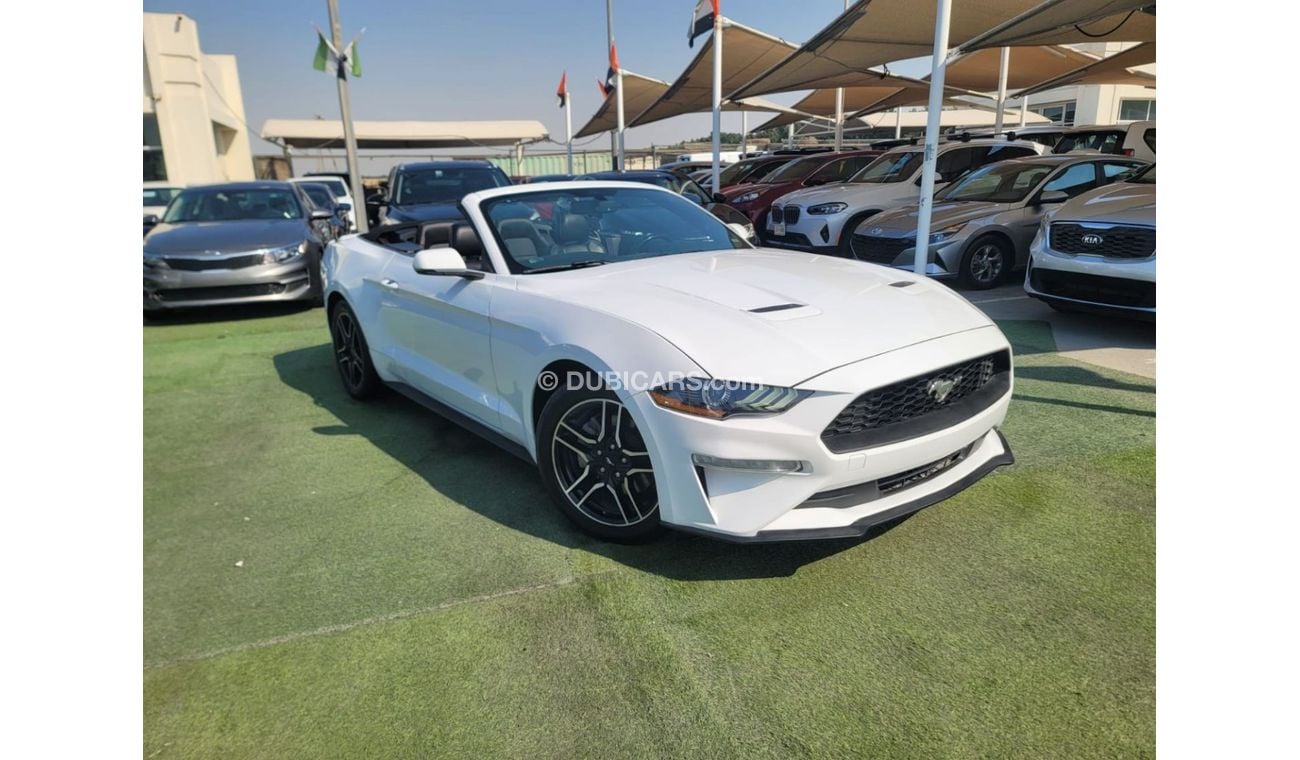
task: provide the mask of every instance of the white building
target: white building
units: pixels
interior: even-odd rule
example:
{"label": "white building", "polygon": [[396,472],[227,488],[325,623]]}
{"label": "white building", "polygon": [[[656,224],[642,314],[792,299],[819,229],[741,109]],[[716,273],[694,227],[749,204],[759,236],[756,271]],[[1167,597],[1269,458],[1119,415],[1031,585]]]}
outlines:
{"label": "white building", "polygon": [[232,55],[209,55],[201,51],[197,24],[185,15],[176,13],[144,13],[143,149],[144,181],[165,180],[180,184],[196,184],[254,179],[253,166],[236,59]]}

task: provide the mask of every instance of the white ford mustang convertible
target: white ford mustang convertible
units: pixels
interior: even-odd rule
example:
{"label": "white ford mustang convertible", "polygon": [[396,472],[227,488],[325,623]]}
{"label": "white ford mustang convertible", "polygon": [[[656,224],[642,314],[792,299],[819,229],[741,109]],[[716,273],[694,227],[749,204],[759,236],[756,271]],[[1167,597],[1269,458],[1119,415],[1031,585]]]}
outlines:
{"label": "white ford mustang convertible", "polygon": [[898,270],[820,255],[758,249],[701,207],[662,188],[623,182],[562,182],[491,189],[466,196],[461,205],[468,221],[388,226],[331,243],[323,260],[326,303],[337,366],[347,393],[362,399],[388,386],[536,464],[546,488],[565,515],[590,534],[611,540],[640,541],[667,526],[738,542],[861,536],[873,526],[924,508],[961,491],[1013,457],[1000,429],[1012,393],[1009,342],[989,319],[945,286]]}

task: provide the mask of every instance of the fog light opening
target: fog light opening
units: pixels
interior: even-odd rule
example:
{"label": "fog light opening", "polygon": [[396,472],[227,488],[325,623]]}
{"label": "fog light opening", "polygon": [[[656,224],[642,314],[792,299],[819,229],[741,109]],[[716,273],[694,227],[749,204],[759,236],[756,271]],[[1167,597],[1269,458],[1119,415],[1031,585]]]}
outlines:
{"label": "fog light opening", "polygon": [[829,242],[829,229],[827,224],[824,224],[820,231],[820,236],[824,242]]}
{"label": "fog light opening", "polygon": [[698,467],[759,473],[782,474],[806,474],[812,471],[810,462],[799,460],[737,459],[716,457],[709,455],[694,453],[691,461]]}

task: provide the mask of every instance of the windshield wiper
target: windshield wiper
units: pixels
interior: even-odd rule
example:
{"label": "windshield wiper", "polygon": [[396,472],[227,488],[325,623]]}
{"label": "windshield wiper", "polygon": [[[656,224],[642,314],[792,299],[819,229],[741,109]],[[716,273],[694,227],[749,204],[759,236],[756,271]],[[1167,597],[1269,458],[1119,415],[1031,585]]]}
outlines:
{"label": "windshield wiper", "polygon": [[610,263],[605,260],[584,260],[568,264],[544,267],[527,270],[524,274],[533,274],[578,269],[598,266]]}

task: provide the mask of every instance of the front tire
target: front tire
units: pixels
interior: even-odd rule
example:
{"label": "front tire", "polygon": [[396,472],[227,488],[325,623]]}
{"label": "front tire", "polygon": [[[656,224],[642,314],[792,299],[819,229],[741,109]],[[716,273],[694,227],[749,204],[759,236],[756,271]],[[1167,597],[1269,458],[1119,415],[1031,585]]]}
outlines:
{"label": "front tire", "polygon": [[1000,237],[988,235],[974,240],[967,248],[960,263],[959,278],[961,285],[967,289],[980,290],[990,289],[1002,283],[1012,267],[1014,260],[1014,253],[1008,243]]}
{"label": "front tire", "polygon": [[358,400],[372,397],[381,388],[382,382],[374,368],[365,338],[356,315],[346,303],[340,301],[332,310],[329,323],[336,366],[345,389],[350,396]]}
{"label": "front tire", "polygon": [[538,460],[540,473],[547,492],[566,516],[582,531],[601,539],[630,543],[647,541],[662,531],[653,468],[647,446],[630,413],[615,394],[606,390],[566,389],[555,392],[543,408],[538,431]]}

